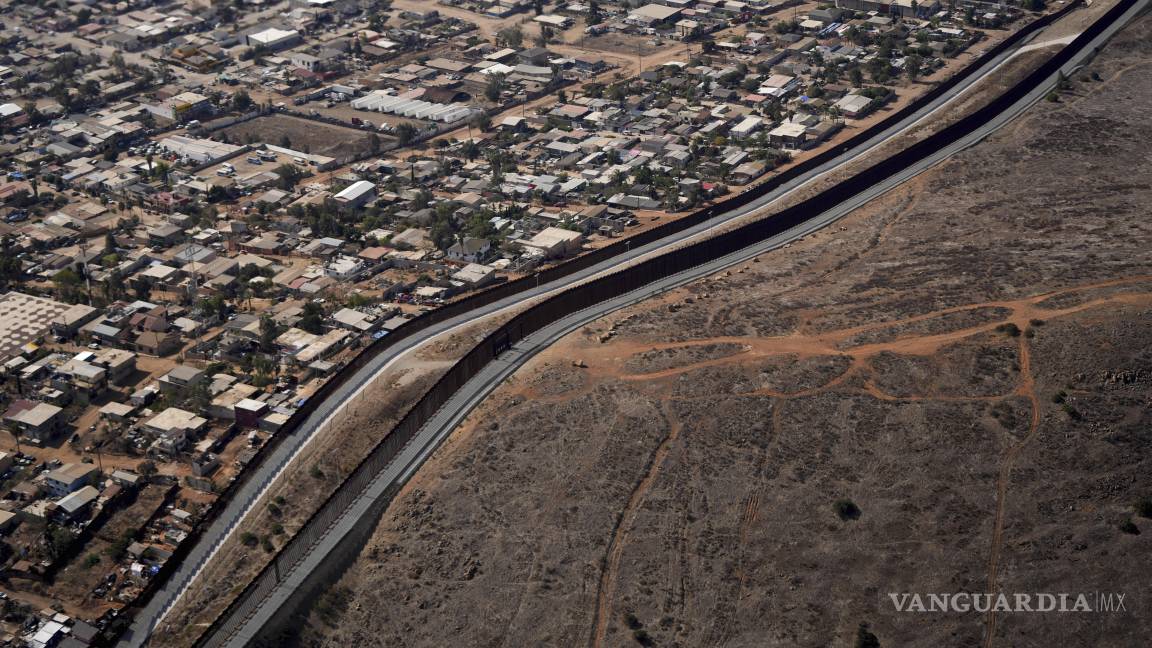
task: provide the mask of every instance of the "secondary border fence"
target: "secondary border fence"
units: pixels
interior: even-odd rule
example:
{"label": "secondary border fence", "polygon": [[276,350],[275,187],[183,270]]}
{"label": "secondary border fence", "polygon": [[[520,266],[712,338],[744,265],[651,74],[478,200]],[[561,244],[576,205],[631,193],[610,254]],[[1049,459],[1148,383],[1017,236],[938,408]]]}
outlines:
{"label": "secondary border fence", "polygon": [[[445,373],[345,479],[289,541],[202,634],[196,646],[212,648],[226,644],[278,585],[283,575],[289,573],[430,418],[471,378],[511,345],[563,317],[738,250],[797,226],[972,132],[1023,97],[1064,65],[1081,45],[1096,37],[1137,0],[1123,0],[1060,52],[1011,89],[967,117],[808,200],[773,215],[568,289],[527,309],[488,335]],[[365,349],[315,392],[252,461],[248,470],[223,493],[189,539],[183,542],[132,607],[143,607],[171,575],[207,527],[232,501],[242,482],[286,437],[300,434],[318,405],[334,394],[381,352],[432,326],[500,300],[565,277],[748,204],[776,188],[835,159],[840,154],[871,139],[947,93],[1001,53],[1078,7],[1079,0],[1054,13],[1039,18],[986,52],[980,58],[909,105],[846,142],[790,168],[762,184],[705,209],[526,277],[478,292],[413,319]],[[389,498],[399,488],[398,484],[387,490]]]}

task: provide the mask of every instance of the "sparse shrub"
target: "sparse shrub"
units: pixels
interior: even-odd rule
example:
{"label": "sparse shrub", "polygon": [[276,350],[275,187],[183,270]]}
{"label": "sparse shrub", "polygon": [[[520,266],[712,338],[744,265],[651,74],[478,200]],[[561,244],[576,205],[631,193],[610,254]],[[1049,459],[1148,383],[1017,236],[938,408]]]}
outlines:
{"label": "sparse shrub", "polygon": [[278,523],[273,525],[271,532],[274,535],[282,535],[284,532],[284,526]]}
{"label": "sparse shrub", "polygon": [[266,552],[271,553],[275,551],[275,547],[271,540],[269,536],[263,536],[260,541],[262,547]]}
{"label": "sparse shrub", "polygon": [[318,465],[314,465],[310,468],[309,475],[315,479],[324,479],[324,474],[321,470]]}
{"label": "sparse shrub", "polygon": [[880,648],[880,643],[875,634],[870,631],[868,623],[861,623],[858,629],[855,644],[855,648]]}
{"label": "sparse shrub", "polygon": [[1140,530],[1134,522],[1130,519],[1119,524],[1119,530],[1124,533],[1134,535],[1140,535]]}
{"label": "sparse shrub", "polygon": [[314,611],[323,623],[332,627],[336,627],[337,622],[342,614],[346,610],[350,592],[347,588],[337,586],[323,593],[317,600]]}
{"label": "sparse shrub", "polygon": [[278,505],[274,503],[270,503],[268,506],[268,510],[271,515],[278,518],[282,515],[282,509]]}
{"label": "sparse shrub", "polygon": [[996,331],[1004,333],[1012,337],[1018,337],[1021,333],[1021,331],[1015,323],[1007,322],[996,327]]}
{"label": "sparse shrub", "polygon": [[1135,509],[1138,516],[1145,518],[1152,518],[1152,498],[1143,498],[1135,503]]}
{"label": "sparse shrub", "polygon": [[1029,323],[1032,327],[1037,327],[1045,325],[1045,320],[1041,319],[1031,319]]}
{"label": "sparse shrub", "polygon": [[1059,94],[1055,91],[1050,91],[1046,96],[1046,101],[1055,103],[1059,101]]}
{"label": "sparse shrub", "polygon": [[1062,404],[1066,402],[1067,398],[1067,393],[1061,389],[1052,396],[1052,402],[1056,404]]}
{"label": "sparse shrub", "polygon": [[249,547],[253,547],[257,545],[259,541],[258,537],[254,534],[250,532],[243,532],[240,537],[242,544]]}
{"label": "sparse shrub", "polygon": [[633,635],[634,640],[639,644],[646,647],[654,645],[654,641],[647,631],[641,628],[641,629],[634,630]]}
{"label": "sparse shrub", "polygon": [[625,621],[629,629],[635,630],[641,628],[643,625],[635,615],[635,614],[629,612],[625,614]]}
{"label": "sparse shrub", "polygon": [[100,556],[94,553],[89,553],[85,559],[84,564],[85,568],[89,568],[93,567],[101,562]]}
{"label": "sparse shrub", "polygon": [[1062,410],[1073,420],[1077,421],[1082,419],[1081,413],[1077,410],[1069,403],[1066,402],[1062,404]]}
{"label": "sparse shrub", "polygon": [[860,517],[861,512],[858,506],[850,499],[841,499],[834,502],[834,510],[842,521],[856,520]]}

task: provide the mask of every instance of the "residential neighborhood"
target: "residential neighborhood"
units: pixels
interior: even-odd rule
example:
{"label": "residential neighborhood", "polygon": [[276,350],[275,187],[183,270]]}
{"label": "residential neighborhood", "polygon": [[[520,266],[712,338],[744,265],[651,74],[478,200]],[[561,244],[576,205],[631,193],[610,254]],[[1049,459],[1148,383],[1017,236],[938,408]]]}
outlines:
{"label": "residential neighborhood", "polygon": [[[962,57],[998,41],[1043,9],[1043,4],[842,1],[678,0],[573,3],[519,0],[209,2],[89,1],[70,3],[6,3],[0,10],[0,450],[0,645],[86,646],[125,629],[118,611],[133,603],[217,499],[321,386],[365,348],[424,312],[683,216],[760,182],[850,136],[925,92],[960,66]],[[272,552],[284,540],[274,533],[255,544]]]}

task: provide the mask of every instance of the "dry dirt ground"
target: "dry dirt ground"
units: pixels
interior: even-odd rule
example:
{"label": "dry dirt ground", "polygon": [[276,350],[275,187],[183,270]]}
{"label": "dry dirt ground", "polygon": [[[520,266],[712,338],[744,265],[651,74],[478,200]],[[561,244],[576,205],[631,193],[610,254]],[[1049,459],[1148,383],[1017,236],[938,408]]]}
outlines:
{"label": "dry dirt ground", "polygon": [[[1144,646],[1152,628],[1146,580],[1152,522],[1135,514],[1133,502],[1152,496],[1152,239],[1147,206],[1152,198],[1152,159],[1144,143],[1152,137],[1152,20],[1145,18],[1118,38],[1090,68],[1101,80],[1075,78],[1058,103],[1044,102],[1008,129],[825,230],[788,248],[602,320],[564,339],[511,378],[453,435],[387,511],[370,544],[342,581],[320,600],[300,638],[305,646],[858,646],[861,623],[885,646]],[[898,613],[888,592],[1125,592],[1127,611],[1112,614]],[[859,515],[837,515],[836,504],[849,499]]]}
{"label": "dry dirt ground", "polygon": [[[348,158],[370,151],[370,133],[356,129],[318,122],[289,115],[275,114],[256,118],[221,130],[219,134],[226,134],[232,142],[241,144],[251,142],[265,143],[279,146],[283,144],[283,138],[288,137],[288,148],[338,158]],[[389,140],[386,136],[378,135],[382,142]]]}

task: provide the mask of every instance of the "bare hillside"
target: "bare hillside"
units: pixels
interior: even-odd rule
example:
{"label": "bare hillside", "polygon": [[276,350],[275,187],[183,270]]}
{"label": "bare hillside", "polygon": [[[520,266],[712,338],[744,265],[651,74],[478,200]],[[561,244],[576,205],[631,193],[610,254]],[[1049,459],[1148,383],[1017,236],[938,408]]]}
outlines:
{"label": "bare hillside", "polygon": [[[1152,178],[1152,19],[1129,28],[1053,102],[1043,102],[1010,128],[820,233],[776,253],[618,314],[565,338],[503,385],[429,462],[387,513],[358,563],[318,604],[300,642],[318,646],[552,646],[811,647],[863,645],[861,623],[885,646],[1144,646],[1152,628],[1146,580],[1152,525],[1133,504],[1152,495]],[[1124,592],[1127,611],[1111,614],[899,613],[887,593],[967,592]]]}

